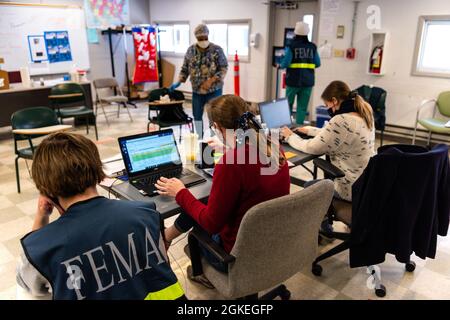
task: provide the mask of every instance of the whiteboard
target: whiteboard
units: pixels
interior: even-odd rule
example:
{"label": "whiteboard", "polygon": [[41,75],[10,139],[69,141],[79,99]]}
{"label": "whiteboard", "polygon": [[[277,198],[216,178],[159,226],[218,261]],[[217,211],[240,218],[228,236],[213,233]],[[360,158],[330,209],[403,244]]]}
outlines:
{"label": "whiteboard", "polygon": [[[0,57],[4,58],[5,62],[1,68],[7,71],[17,71],[22,67],[29,67],[31,75],[53,74],[70,72],[73,65],[76,64],[77,68],[88,70],[90,66],[86,31],[84,13],[81,8],[65,7],[15,6],[13,5],[0,5]],[[32,62],[28,41],[28,36],[44,35],[44,32],[51,31],[68,31],[69,37],[70,47],[72,55],[72,61],[59,62],[53,63],[46,62],[36,63]]]}

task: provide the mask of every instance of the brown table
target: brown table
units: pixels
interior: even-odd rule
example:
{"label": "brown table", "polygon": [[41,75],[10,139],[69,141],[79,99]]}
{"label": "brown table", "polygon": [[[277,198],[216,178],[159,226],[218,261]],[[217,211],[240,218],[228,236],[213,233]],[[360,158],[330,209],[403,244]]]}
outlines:
{"label": "brown table", "polygon": [[55,126],[50,126],[37,128],[29,129],[16,129],[12,131],[14,134],[29,135],[44,135],[59,132],[67,131],[73,128],[72,127],[71,125],[53,125]]}
{"label": "brown table", "polygon": [[[11,117],[14,112],[31,107],[45,106],[50,107],[49,97],[53,84],[51,85],[27,88],[20,86],[15,86],[5,90],[0,90],[0,127],[11,126]],[[93,104],[91,86],[91,82],[87,82],[83,83],[80,83],[84,90],[86,95],[86,107],[93,109]]]}

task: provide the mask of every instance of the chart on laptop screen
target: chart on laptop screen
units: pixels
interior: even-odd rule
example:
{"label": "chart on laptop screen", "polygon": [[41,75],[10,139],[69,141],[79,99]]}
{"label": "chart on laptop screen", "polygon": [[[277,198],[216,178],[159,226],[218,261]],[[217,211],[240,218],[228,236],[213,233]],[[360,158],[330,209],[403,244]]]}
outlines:
{"label": "chart on laptop screen", "polygon": [[148,169],[157,167],[161,165],[180,161],[178,151],[175,143],[173,139],[173,134],[163,135],[150,136],[126,141],[126,148],[131,166],[130,171],[134,173]]}

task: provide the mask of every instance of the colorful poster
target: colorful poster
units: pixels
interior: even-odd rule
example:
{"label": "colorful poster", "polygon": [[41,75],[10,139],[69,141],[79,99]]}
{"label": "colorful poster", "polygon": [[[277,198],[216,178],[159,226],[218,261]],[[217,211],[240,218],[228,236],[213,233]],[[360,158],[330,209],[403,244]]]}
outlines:
{"label": "colorful poster", "polygon": [[135,52],[135,68],[133,76],[133,84],[154,81],[158,81],[157,50],[157,42],[156,29],[152,27],[134,27],[132,30]]}
{"label": "colorful poster", "polygon": [[84,0],[84,5],[86,18],[87,28],[102,28],[121,25],[127,25],[130,23],[129,0]]}
{"label": "colorful poster", "polygon": [[48,59],[50,63],[56,63],[61,62],[72,61],[72,55],[71,51],[68,31],[51,31],[47,32],[44,32],[44,36],[46,48]]}

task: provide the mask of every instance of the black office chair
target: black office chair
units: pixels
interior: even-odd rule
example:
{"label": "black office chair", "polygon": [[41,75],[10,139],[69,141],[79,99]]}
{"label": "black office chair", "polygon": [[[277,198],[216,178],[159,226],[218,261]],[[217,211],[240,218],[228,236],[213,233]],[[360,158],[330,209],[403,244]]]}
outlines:
{"label": "black office chair", "polygon": [[51,92],[49,98],[51,107],[56,110],[61,123],[63,123],[63,119],[70,118],[83,118],[86,123],[86,129],[88,135],[89,133],[89,128],[90,120],[93,119],[96,139],[98,140],[98,134],[96,122],[96,116],[93,110],[87,107],[86,96],[82,86],[77,83],[61,83],[51,88]]}
{"label": "black office chair", "polygon": [[[409,145],[387,145],[378,149],[378,155],[372,158],[366,170],[353,186],[353,196],[358,208],[371,208],[376,203],[383,203],[383,200],[376,198],[380,193],[373,192],[376,185],[372,182],[373,177],[381,177],[376,179],[382,179],[383,173],[388,168],[387,163],[397,156],[396,164],[404,169],[400,174],[401,169],[390,169],[389,173],[394,170],[398,176],[392,175],[392,181],[388,182],[383,179],[380,183],[386,188],[391,185],[388,199],[384,199],[387,205],[392,206],[398,203],[395,211],[398,216],[408,216],[411,212],[404,204],[404,195],[409,194],[414,198],[414,191],[418,188],[427,188],[429,183],[435,179],[447,179],[445,183],[449,184],[450,177],[440,177],[448,164],[448,147],[441,150],[431,151],[435,154],[431,154],[425,149],[415,150]],[[317,276],[321,276],[323,269],[318,263],[350,248],[350,264],[356,265],[356,255],[364,251],[364,259],[380,263],[384,261],[384,256],[388,250],[371,254],[371,250],[366,248],[365,242],[373,227],[372,220],[383,222],[376,227],[380,230],[390,230],[395,227],[394,233],[399,234],[409,227],[401,223],[396,223],[396,217],[391,217],[387,220],[377,220],[377,215],[370,221],[359,218],[357,228],[353,215],[354,203],[334,198],[327,215],[330,225],[335,221],[342,222],[353,231],[346,233],[322,230],[320,234],[326,237],[342,240],[343,242],[316,258],[312,266],[312,273]],[[328,162],[322,159],[315,159],[314,165],[323,170],[327,178],[332,179],[343,177],[343,172]],[[408,258],[411,252],[399,259],[396,254],[397,259],[405,263],[406,272],[413,272],[416,267],[415,263]],[[386,294],[386,288],[378,281],[375,288],[376,295],[383,298]],[[416,206],[420,208],[428,201],[435,202],[430,206],[438,206],[437,197],[431,197],[434,199],[424,199],[418,197],[417,201],[422,202]],[[403,175],[418,182],[405,185],[393,185],[400,180]],[[415,235],[417,227],[411,227],[415,230],[406,241],[411,241],[413,249],[418,246]],[[391,148],[397,148],[401,154],[380,155]],[[384,207],[380,206],[376,211],[378,216],[381,216]],[[355,198],[355,186],[360,187],[357,200]],[[409,153],[415,155],[409,159],[403,155]],[[435,166],[442,166],[442,170],[436,169]],[[435,177],[431,177],[433,172],[437,173]],[[448,227],[448,209],[447,211],[447,229]],[[370,167],[370,174],[365,174]],[[373,246],[372,241],[368,247]],[[423,211],[428,215],[428,210]],[[418,157],[422,157],[418,163]],[[371,162],[377,164],[371,166]],[[432,162],[437,160],[438,164]],[[424,174],[425,169],[428,173]]]}
{"label": "black office chair", "polygon": [[[148,112],[148,116],[147,133],[150,129],[150,124],[155,124],[162,128],[176,126],[180,126],[179,140],[181,143],[182,131],[182,126],[187,125],[192,133],[194,132],[193,123],[193,119],[186,114],[183,108],[184,94],[179,90],[170,91],[166,88],[154,89],[150,92],[148,101],[151,102],[159,101],[162,96],[168,95],[172,101],[181,101],[179,103],[168,105],[157,105],[155,104],[149,105]],[[156,113],[156,117],[151,115],[152,111]]]}
{"label": "black office chair", "polygon": [[[59,123],[57,115],[54,110],[47,107],[34,107],[21,110],[14,113],[11,118],[12,129],[32,129],[58,125]],[[32,135],[14,134],[13,132],[14,145],[14,149],[16,156],[15,161],[15,165],[17,188],[18,193],[21,192],[18,160],[21,158],[27,160],[32,160],[36,146],[34,145],[32,140],[39,137],[43,136],[45,135]],[[23,148],[19,148],[18,143],[20,141],[26,141],[29,143],[29,147]]]}
{"label": "black office chair", "polygon": [[359,95],[363,97],[371,106],[374,114],[375,129],[380,131],[380,145],[383,145],[385,125],[386,121],[386,108],[385,104],[386,100],[387,92],[382,88],[364,85],[356,89]]}

